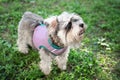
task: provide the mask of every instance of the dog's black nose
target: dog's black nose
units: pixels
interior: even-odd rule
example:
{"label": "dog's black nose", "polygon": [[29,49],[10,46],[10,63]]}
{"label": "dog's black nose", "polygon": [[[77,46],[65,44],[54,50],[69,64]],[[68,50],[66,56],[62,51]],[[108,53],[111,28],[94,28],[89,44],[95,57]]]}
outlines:
{"label": "dog's black nose", "polygon": [[79,27],[83,28],[84,26],[84,24],[82,23],[78,25],[80,26]]}

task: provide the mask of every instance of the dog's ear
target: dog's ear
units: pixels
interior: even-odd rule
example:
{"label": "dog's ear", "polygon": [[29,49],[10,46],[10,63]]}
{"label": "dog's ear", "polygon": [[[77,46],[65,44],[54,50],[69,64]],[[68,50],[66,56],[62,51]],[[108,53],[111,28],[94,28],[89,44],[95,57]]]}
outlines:
{"label": "dog's ear", "polygon": [[56,19],[55,19],[51,22],[50,27],[55,28],[57,27],[58,23],[57,17]]}
{"label": "dog's ear", "polygon": [[55,35],[58,31],[58,21],[56,17],[54,20],[52,20],[48,27],[49,33],[52,34],[54,33]]}
{"label": "dog's ear", "polygon": [[57,18],[54,20],[53,20],[50,27],[51,27],[52,31],[54,34],[55,35],[57,35],[59,29],[58,22]]}
{"label": "dog's ear", "polygon": [[52,28],[56,28],[58,24],[58,20],[56,18],[50,22],[48,22],[44,21],[44,23],[47,27]]}

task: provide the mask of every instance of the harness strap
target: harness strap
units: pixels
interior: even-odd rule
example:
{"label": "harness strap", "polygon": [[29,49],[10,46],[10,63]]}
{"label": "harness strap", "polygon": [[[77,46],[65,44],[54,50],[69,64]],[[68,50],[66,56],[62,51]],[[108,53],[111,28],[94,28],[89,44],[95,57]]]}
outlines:
{"label": "harness strap", "polygon": [[[55,56],[59,56],[58,55],[53,53],[53,51],[49,51],[45,46],[41,45],[40,47],[39,45],[39,49],[43,48],[44,49],[48,51],[50,53]],[[56,49],[55,48],[55,50],[56,50]]]}

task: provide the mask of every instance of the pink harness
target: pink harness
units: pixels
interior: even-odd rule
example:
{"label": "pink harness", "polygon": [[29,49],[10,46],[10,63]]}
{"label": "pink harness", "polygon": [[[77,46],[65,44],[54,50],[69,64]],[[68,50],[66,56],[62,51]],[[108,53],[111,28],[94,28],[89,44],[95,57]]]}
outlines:
{"label": "pink harness", "polygon": [[35,47],[39,50],[42,48],[46,49],[48,51],[54,55],[56,56],[63,53],[67,48],[66,46],[66,48],[62,48],[54,44],[53,45],[48,35],[48,32],[46,26],[43,24],[41,24],[34,29],[33,38],[33,43]]}

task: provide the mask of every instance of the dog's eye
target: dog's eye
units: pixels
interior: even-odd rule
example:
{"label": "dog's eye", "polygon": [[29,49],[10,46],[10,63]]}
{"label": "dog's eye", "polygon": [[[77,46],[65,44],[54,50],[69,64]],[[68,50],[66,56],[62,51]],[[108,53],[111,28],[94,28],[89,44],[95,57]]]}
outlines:
{"label": "dog's eye", "polygon": [[79,20],[77,19],[72,19],[73,22],[77,22]]}

